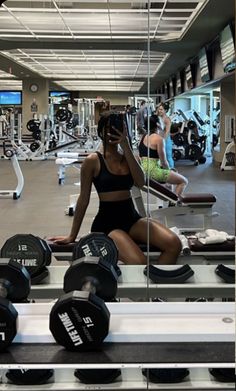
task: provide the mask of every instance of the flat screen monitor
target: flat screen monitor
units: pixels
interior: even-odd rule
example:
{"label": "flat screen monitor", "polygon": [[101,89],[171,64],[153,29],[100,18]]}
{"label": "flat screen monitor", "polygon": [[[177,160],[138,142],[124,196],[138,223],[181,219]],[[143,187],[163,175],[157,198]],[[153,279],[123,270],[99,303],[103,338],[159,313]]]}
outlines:
{"label": "flat screen monitor", "polygon": [[22,92],[20,91],[0,91],[0,105],[22,105]]}
{"label": "flat screen monitor", "polygon": [[224,70],[225,73],[232,72],[235,68],[235,47],[232,30],[230,25],[227,25],[224,29],[220,34],[220,44],[221,54]]}
{"label": "flat screen monitor", "polygon": [[199,55],[200,73],[202,82],[206,82],[210,81],[211,78],[209,64],[208,59],[207,52],[205,47],[203,47],[200,52]]}
{"label": "flat screen monitor", "polygon": [[186,67],[185,72],[185,74],[186,82],[188,90],[192,89],[194,88],[193,75],[191,64],[190,64]]}
{"label": "flat screen monitor", "polygon": [[68,91],[50,91],[49,96],[55,98],[53,99],[54,103],[58,103],[59,104],[63,102],[64,101],[70,100],[71,98],[71,93]]}
{"label": "flat screen monitor", "polygon": [[164,85],[165,87],[165,99],[169,99],[170,98],[169,89],[169,83],[166,82]]}
{"label": "flat screen monitor", "polygon": [[170,90],[170,97],[174,97],[175,95],[175,84],[173,79],[171,78],[169,82]]}
{"label": "flat screen monitor", "polygon": [[177,74],[176,83],[176,94],[178,95],[182,93],[183,92],[182,89],[181,77],[180,73]]}

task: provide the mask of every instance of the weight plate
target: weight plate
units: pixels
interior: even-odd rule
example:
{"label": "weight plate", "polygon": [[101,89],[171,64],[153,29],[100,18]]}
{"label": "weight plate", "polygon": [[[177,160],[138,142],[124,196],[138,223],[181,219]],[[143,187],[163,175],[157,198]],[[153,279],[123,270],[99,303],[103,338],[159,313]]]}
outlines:
{"label": "weight plate", "polygon": [[184,142],[184,135],[180,133],[176,134],[175,134],[172,139],[174,144],[177,146],[183,146]]}
{"label": "weight plate", "polygon": [[106,261],[115,266],[118,260],[118,251],[116,246],[113,240],[109,237],[103,233],[96,232],[98,233],[92,233],[82,237],[76,245],[75,245],[72,258],[73,260],[81,258],[85,256],[89,256],[102,257]]}
{"label": "weight plate", "polygon": [[34,152],[39,148],[39,144],[35,142],[34,142],[30,144],[30,149],[33,153]]}
{"label": "weight plate", "polygon": [[50,320],[49,327],[51,332],[57,343],[72,351],[84,351],[97,349],[101,347],[101,344],[109,332],[109,326],[110,314],[103,300],[91,293],[88,292],[74,291],[64,295],[55,303],[50,313]]}
{"label": "weight plate", "polygon": [[192,130],[193,129],[197,127],[197,125],[195,121],[192,120],[188,121],[187,126],[187,127]]}
{"label": "weight plate", "polygon": [[33,131],[32,134],[34,140],[36,140],[40,141],[41,139],[41,131],[38,129],[37,131]]}
{"label": "weight plate", "polygon": [[40,121],[38,120],[32,119],[28,121],[26,126],[27,128],[30,132],[35,132],[33,131],[37,132],[39,131]]}
{"label": "weight plate", "polygon": [[201,149],[198,145],[192,144],[191,145],[187,145],[185,149],[185,158],[193,161],[198,160],[201,155]]}
{"label": "weight plate", "polygon": [[118,277],[112,265],[108,262],[98,257],[84,257],[73,262],[71,266],[67,270],[64,277],[64,292],[70,292],[74,290],[83,290],[85,284],[89,283],[93,284],[96,290],[95,294],[106,301],[114,299],[116,295],[117,291],[117,281]]}
{"label": "weight plate", "polygon": [[29,273],[24,266],[17,262],[11,259],[0,259],[0,276],[2,284],[4,279],[7,283],[7,286],[9,286],[8,293],[6,298],[14,302],[19,302],[25,300],[28,296],[30,292],[30,277]]}
{"label": "weight plate", "polygon": [[16,323],[18,315],[18,314],[16,310],[9,300],[3,299],[5,298],[0,298],[0,352],[3,351],[10,345],[14,338],[17,332]]}
{"label": "weight plate", "polygon": [[180,158],[181,160],[181,152],[179,150],[175,149],[174,149],[172,153],[173,159],[175,161],[179,160]]}
{"label": "weight plate", "polygon": [[65,108],[60,108],[56,113],[56,119],[60,122],[66,122],[71,120],[72,116],[72,112],[66,108],[64,107]]}
{"label": "weight plate", "polygon": [[48,254],[46,249],[41,240],[37,237],[33,235],[29,234],[17,234],[6,241],[1,250],[1,257],[10,258],[18,262],[22,265],[26,267],[31,276],[33,276],[38,273],[41,269],[47,265],[48,259]]}

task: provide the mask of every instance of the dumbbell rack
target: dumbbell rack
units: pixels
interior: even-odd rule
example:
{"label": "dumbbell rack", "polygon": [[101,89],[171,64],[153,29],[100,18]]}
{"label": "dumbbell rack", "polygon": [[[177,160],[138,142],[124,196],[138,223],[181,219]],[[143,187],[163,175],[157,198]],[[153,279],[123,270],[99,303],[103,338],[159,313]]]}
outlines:
{"label": "dumbbell rack", "polygon": [[[230,284],[226,283],[219,277],[215,273],[216,265],[192,265],[191,268],[194,272],[194,276],[185,283],[154,284],[150,279],[149,286],[149,293],[150,297],[168,297],[177,298],[196,297],[219,298],[234,298],[234,284]],[[136,299],[146,296],[147,286],[147,279],[143,272],[145,266],[133,265],[120,265],[121,273],[118,282],[118,290],[117,297],[122,298],[128,298]],[[34,299],[54,299],[60,297],[63,293],[63,281],[67,266],[49,266],[48,269],[49,273],[49,277],[44,283],[31,286],[31,290],[30,297]],[[160,268],[166,271],[176,269],[176,266],[170,265],[162,265]],[[232,264],[230,268],[235,269]]]}
{"label": "dumbbell rack", "polygon": [[[111,314],[110,331],[103,345],[102,350],[94,352],[69,352],[57,345],[49,331],[48,324],[49,313],[53,304],[49,303],[15,304],[19,317],[18,333],[13,343],[5,354],[0,354],[0,370],[25,368],[29,369],[50,368],[57,370],[56,383],[49,386],[51,390],[99,389],[97,385],[88,386],[80,383],[72,378],[74,369],[105,368],[122,368],[122,382],[118,381],[111,385],[107,385],[105,389],[146,389],[147,384],[141,373],[141,368],[190,368],[192,378],[200,369],[204,374],[199,382],[199,376],[178,385],[168,385],[165,389],[176,389],[187,390],[190,385],[196,389],[215,390],[221,388],[222,384],[212,381],[206,371],[207,368],[234,368],[234,303],[137,303],[130,303],[106,303]],[[13,385],[5,385],[3,389],[14,391],[20,388]],[[48,385],[31,387],[35,390],[47,389]],[[148,388],[155,389],[164,389],[152,383]],[[227,384],[226,389],[233,389],[231,384]],[[66,382],[66,376],[70,376],[70,381]],[[139,375],[134,379],[134,373]],[[131,372],[131,377],[127,374]]]}
{"label": "dumbbell rack", "polygon": [[[50,386],[50,391],[89,390],[96,390],[100,389],[107,390],[147,390],[147,380],[142,374],[141,369],[133,368],[121,368],[121,375],[113,384],[97,384],[89,385],[81,383],[74,377],[74,369],[61,369],[56,369],[54,373],[53,383],[49,382],[49,384],[29,386],[31,390],[37,391],[48,390]],[[212,377],[206,368],[191,368],[189,376],[181,383],[173,384],[156,384],[149,382],[148,389],[155,390],[177,390],[181,391],[193,389],[195,390],[208,391],[208,390],[215,391],[223,388],[225,390],[234,390],[234,383],[221,383]],[[6,380],[4,375],[5,371],[2,371],[2,389],[8,391],[17,391],[22,390],[23,387],[10,384],[6,384]]]}

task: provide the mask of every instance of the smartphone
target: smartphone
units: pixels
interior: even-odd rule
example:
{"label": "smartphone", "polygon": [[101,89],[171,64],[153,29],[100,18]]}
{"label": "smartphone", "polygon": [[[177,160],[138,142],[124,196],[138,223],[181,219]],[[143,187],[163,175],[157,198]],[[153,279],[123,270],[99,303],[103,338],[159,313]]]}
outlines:
{"label": "smartphone", "polygon": [[117,134],[113,128],[113,127],[118,130],[122,132],[123,132],[123,123],[124,119],[123,114],[119,113],[114,113],[110,115],[110,134],[112,134],[117,135]]}

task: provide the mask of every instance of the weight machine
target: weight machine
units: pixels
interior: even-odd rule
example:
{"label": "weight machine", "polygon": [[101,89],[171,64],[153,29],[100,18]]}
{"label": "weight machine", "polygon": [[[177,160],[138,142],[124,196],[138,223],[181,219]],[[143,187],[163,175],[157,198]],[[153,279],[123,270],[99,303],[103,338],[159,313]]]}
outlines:
{"label": "weight machine", "polygon": [[226,115],[225,118],[225,142],[230,142],[226,148],[220,168],[222,171],[227,170],[235,170],[235,140],[236,136],[235,123],[235,116],[230,115]]}
{"label": "weight machine", "polygon": [[17,157],[15,152],[11,149],[6,149],[4,144],[3,143],[4,155],[6,155],[2,158],[8,159],[11,161],[13,168],[15,174],[17,179],[17,185],[15,189],[11,190],[0,190],[0,198],[12,198],[15,200],[19,198],[23,189],[24,183],[24,179]]}
{"label": "weight machine", "polygon": [[235,138],[226,148],[221,165],[220,167],[221,171],[230,170],[235,170]]}

